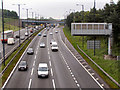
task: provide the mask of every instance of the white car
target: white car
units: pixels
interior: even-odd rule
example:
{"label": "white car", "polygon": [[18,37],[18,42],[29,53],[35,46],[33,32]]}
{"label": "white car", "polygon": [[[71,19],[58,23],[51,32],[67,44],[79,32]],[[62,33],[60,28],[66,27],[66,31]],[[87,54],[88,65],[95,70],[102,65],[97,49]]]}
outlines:
{"label": "white car", "polygon": [[15,42],[14,38],[8,38],[7,43],[8,45],[12,45],[16,43]]}
{"label": "white car", "polygon": [[37,72],[38,70],[38,78],[41,77],[48,77],[49,75],[49,71],[47,63],[39,63],[38,68]]}
{"label": "white car", "polygon": [[40,43],[40,48],[45,48],[45,43],[41,42],[43,43]]}
{"label": "white car", "polygon": [[53,35],[52,31],[51,33],[50,31],[50,35]]}
{"label": "white car", "polygon": [[25,36],[28,36],[28,34],[29,33],[25,32]]}
{"label": "white car", "polygon": [[55,31],[55,33],[58,33],[58,31]]}
{"label": "white car", "polygon": [[51,46],[51,50],[54,51],[58,51],[58,47],[57,42],[52,42]]}

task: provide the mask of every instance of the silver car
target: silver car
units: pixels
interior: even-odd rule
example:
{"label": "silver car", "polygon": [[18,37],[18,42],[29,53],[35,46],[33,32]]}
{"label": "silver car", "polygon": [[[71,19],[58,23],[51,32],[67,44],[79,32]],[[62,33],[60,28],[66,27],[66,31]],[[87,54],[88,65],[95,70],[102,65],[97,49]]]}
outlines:
{"label": "silver car", "polygon": [[28,66],[26,61],[21,61],[18,67],[19,72],[21,69],[23,71],[28,69]]}
{"label": "silver car", "polygon": [[45,48],[45,43],[43,42],[41,43],[40,44],[40,48]]}

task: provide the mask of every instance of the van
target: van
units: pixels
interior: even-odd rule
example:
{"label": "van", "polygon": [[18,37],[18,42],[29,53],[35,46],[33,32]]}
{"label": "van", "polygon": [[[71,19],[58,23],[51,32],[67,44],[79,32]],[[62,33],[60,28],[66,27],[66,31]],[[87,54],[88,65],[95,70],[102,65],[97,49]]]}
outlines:
{"label": "van", "polygon": [[7,43],[8,45],[12,45],[15,44],[14,38],[8,38]]}
{"label": "van", "polygon": [[40,77],[44,77],[42,78],[47,77],[49,76],[49,71],[47,63],[39,63],[37,73],[38,71],[38,78]]}
{"label": "van", "polygon": [[57,42],[53,41],[55,42],[52,42],[51,46],[51,50],[54,51],[58,51],[58,47]]}

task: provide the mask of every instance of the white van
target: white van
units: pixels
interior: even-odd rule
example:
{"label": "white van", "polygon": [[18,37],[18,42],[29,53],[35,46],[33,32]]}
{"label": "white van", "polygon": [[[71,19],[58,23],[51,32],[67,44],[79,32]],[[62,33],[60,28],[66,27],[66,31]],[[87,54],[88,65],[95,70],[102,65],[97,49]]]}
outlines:
{"label": "white van", "polygon": [[57,42],[52,42],[51,46],[51,50],[54,51],[58,51],[58,47]]}
{"label": "white van", "polygon": [[16,43],[15,42],[14,38],[8,38],[7,43],[8,45],[12,45]]}
{"label": "white van", "polygon": [[37,72],[38,70],[38,78],[41,77],[48,77],[49,75],[49,71],[47,63],[39,63],[38,68]]}

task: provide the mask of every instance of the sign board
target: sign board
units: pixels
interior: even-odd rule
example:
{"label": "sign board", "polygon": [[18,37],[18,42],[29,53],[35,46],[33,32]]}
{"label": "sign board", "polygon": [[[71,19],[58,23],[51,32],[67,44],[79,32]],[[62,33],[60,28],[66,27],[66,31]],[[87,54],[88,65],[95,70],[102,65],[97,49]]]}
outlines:
{"label": "sign board", "polygon": [[94,36],[99,35],[111,35],[112,31],[112,23],[71,23],[71,35],[76,36],[87,36],[92,35],[90,36],[96,35]]}
{"label": "sign board", "polygon": [[[94,40],[88,40],[87,43],[87,49],[94,49]],[[101,44],[99,40],[95,40],[95,49],[100,49],[100,46]]]}

